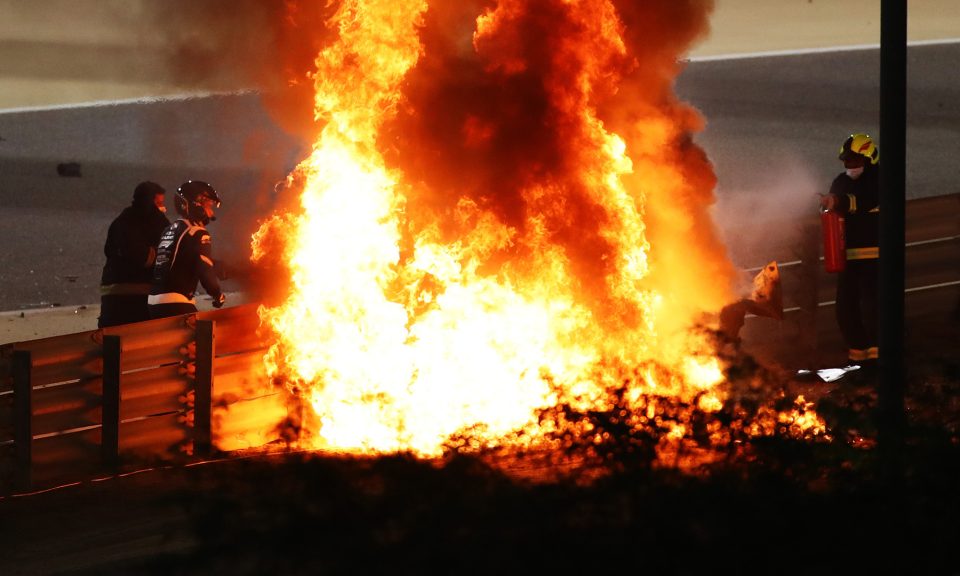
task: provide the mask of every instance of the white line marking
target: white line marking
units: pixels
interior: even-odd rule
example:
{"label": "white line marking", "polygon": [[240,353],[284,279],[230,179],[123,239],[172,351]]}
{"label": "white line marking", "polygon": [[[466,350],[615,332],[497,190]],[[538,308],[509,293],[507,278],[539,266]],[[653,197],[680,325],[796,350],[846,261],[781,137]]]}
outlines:
{"label": "white line marking", "polygon": [[950,237],[945,237],[922,241],[917,241],[905,244],[906,247],[918,246],[936,243],[948,241],[952,241],[960,239],[960,236],[952,236]]}
{"label": "white line marking", "polygon": [[12,494],[8,497],[13,498],[18,498],[38,495],[48,493],[53,491],[67,488],[81,485],[83,483],[80,481],[71,483],[53,487],[33,492]]}
{"label": "white line marking", "polygon": [[[689,57],[681,60],[689,62],[704,62],[775,57],[807,55],[854,51],[875,50],[880,48],[880,43],[866,44],[787,50],[780,50],[724,54]],[[960,38],[947,38],[933,40],[911,41],[906,42],[908,47],[917,47],[954,44],[960,43]]]}
{"label": "white line marking", "polygon": [[[939,243],[944,242],[951,242],[960,239],[960,236],[947,236],[949,237],[944,237],[921,241],[910,242],[905,244],[905,248]],[[803,264],[803,260],[795,260],[787,262],[778,263],[778,268],[782,269],[786,267]],[[743,269],[746,272],[758,272],[765,268],[766,265]],[[825,257],[819,256],[818,260],[823,261]]]}
{"label": "white line marking", "polygon": [[21,107],[17,108],[0,109],[0,115],[7,114],[29,113],[113,106],[144,104],[153,104],[167,102],[178,102],[216,97],[240,95],[259,92],[251,89],[244,90],[188,93],[163,96],[152,96],[136,98],[96,101],[54,105]]}
{"label": "white line marking", "polygon": [[910,288],[905,289],[905,293],[917,292],[940,288],[953,286],[960,285],[960,281],[953,281],[951,282],[946,282],[933,285],[922,286],[918,287]]}
{"label": "white line marking", "polygon": [[[170,101],[183,101],[220,96],[240,95],[259,92],[253,88],[233,91],[203,92],[111,100],[95,101],[43,106],[34,106],[0,109],[0,115],[88,108],[97,107],[160,103]],[[804,55],[879,49],[880,43],[787,50],[780,50],[724,54],[678,58],[684,62],[703,62]],[[914,47],[955,44],[960,43],[960,38],[945,38],[932,40],[908,41],[908,47]]]}
{"label": "white line marking", "polygon": [[[796,260],[794,261],[784,262],[782,263],[778,262],[777,265],[779,269],[791,266],[803,264],[803,260]],[[766,265],[743,269],[746,272],[759,272],[764,269]]]}
{"label": "white line marking", "polygon": [[[909,288],[903,290],[905,294],[910,293],[960,285],[960,281],[950,281],[952,282],[947,282],[924,286]],[[836,305],[836,300],[830,300],[832,301],[819,302],[817,307],[824,307]],[[803,310],[800,306],[786,308],[782,311],[785,313],[792,312],[797,312]],[[756,315],[748,313],[744,316],[748,318],[757,317]]]}

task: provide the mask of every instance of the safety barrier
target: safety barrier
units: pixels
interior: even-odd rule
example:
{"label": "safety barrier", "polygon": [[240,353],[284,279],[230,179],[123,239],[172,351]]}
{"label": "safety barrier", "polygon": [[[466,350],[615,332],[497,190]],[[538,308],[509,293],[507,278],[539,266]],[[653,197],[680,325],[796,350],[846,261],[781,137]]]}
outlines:
{"label": "safety barrier", "polygon": [[104,471],[116,472],[157,462],[181,460],[261,446],[281,438],[293,401],[286,393],[269,382],[262,361],[268,344],[260,334],[255,304],[6,345],[0,348],[0,471],[0,493],[73,480]]}
{"label": "safety barrier", "polygon": [[[837,275],[824,272],[822,257],[822,238],[819,217],[814,213],[807,218],[774,225],[759,222],[756,230],[742,229],[730,244],[734,259],[762,241],[770,260],[777,260],[781,278],[785,316],[781,322],[765,318],[748,318],[740,334],[743,341],[761,357],[775,359],[780,363],[810,365],[834,363],[845,359],[845,346],[836,324],[834,307]],[[909,334],[920,337],[925,332],[949,331],[949,326],[956,326],[960,312],[960,194],[950,194],[907,201],[905,217],[905,322]],[[747,269],[755,274],[761,267]],[[768,230],[776,230],[777,234],[767,234]]]}

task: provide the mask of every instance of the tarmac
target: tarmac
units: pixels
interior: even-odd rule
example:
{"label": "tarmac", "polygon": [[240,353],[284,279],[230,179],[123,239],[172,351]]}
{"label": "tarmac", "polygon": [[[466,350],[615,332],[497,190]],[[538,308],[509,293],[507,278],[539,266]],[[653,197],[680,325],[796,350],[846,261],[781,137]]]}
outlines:
{"label": "tarmac", "polygon": [[[204,83],[184,84],[170,81],[166,63],[169,56],[169,25],[149,26],[158,20],[157,1],[131,0],[122,4],[87,0],[47,0],[42,3],[0,0],[0,110],[0,114],[65,113],[119,126],[121,136],[126,119],[116,107],[85,108],[89,103],[118,102],[138,99],[241,91],[247,88],[242,79],[223,73]],[[691,79],[678,81],[678,90],[704,94],[697,84],[699,77],[715,75],[712,86],[721,86],[730,64],[712,65],[714,61],[788,53],[819,54],[815,67],[828,72],[834,64],[836,50],[856,52],[879,43],[880,2],[873,0],[717,0],[709,34],[689,52]],[[0,344],[95,329],[99,308],[95,302],[58,305],[51,301],[42,306],[0,313]],[[908,39],[916,45],[933,44],[918,54],[935,54],[919,62],[911,62],[911,68],[940,59],[938,42],[960,39],[960,14],[954,0],[929,0],[909,3]],[[718,129],[709,125],[700,142],[716,160],[721,184],[738,186],[733,177],[725,177],[723,168],[749,152],[745,144],[725,135],[721,119]],[[725,108],[729,94],[708,93],[698,105],[709,119],[739,112]],[[45,214],[41,204],[16,206],[16,217],[47,224],[51,230],[58,226],[58,216]],[[265,148],[295,154],[295,144],[274,132]],[[103,216],[85,210],[80,200],[73,213],[88,219],[86,230],[103,225]],[[29,278],[5,277],[4,291],[29,284]],[[935,118],[930,129],[955,139],[956,126],[938,126]],[[35,177],[26,162],[15,180],[18,185]],[[190,162],[190,153],[164,160],[169,166]],[[270,167],[286,166],[297,158],[270,158]],[[130,151],[130,142],[118,141],[116,156]],[[40,153],[20,149],[21,160],[38,157]],[[237,113],[247,115],[243,98],[236,101]],[[806,79],[786,77],[784,89]],[[210,126],[209,130],[223,129],[230,142],[229,126]],[[206,147],[206,142],[180,142],[185,146]],[[204,106],[196,101],[186,101],[188,106]],[[200,299],[201,307],[209,307],[209,300]],[[915,172],[930,173],[922,165]],[[723,132],[723,141],[711,135]],[[180,175],[170,168],[171,179]],[[73,282],[68,274],[61,281]]]}

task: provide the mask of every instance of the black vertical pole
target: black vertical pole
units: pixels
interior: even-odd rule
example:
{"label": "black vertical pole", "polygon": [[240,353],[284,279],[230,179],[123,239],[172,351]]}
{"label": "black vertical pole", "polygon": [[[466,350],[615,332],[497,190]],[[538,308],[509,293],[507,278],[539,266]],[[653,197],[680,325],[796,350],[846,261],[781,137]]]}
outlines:
{"label": "black vertical pole", "polygon": [[121,337],[114,335],[104,335],[103,340],[103,377],[102,400],[101,455],[104,466],[112,469],[118,465],[119,444],[121,366]]}
{"label": "black vertical pole", "polygon": [[214,360],[215,352],[214,329],[214,322],[207,320],[198,320],[196,324],[196,357],[195,386],[194,421],[194,453],[198,456],[208,456],[211,448],[211,417],[212,387],[214,375]]}
{"label": "black vertical pole", "polygon": [[904,405],[905,372],[904,359],[905,222],[906,100],[907,0],[882,0],[881,8],[880,135],[880,310],[880,366],[879,399],[880,410],[879,437],[881,450],[897,452],[902,442],[905,424]]}
{"label": "black vertical pole", "polygon": [[883,476],[886,481],[886,526],[880,529],[883,535],[878,543],[882,549],[885,563],[893,573],[909,572],[905,551],[907,518],[902,466],[905,429],[904,395],[905,383],[904,347],[905,309],[905,218],[906,102],[907,0],[882,0],[881,8],[880,133],[880,267],[879,306],[880,334],[879,339],[880,359],[878,436]]}
{"label": "black vertical pole", "polygon": [[15,350],[13,354],[12,374],[14,385],[14,440],[19,482],[24,489],[29,489],[31,484],[32,466],[32,360],[30,351]]}

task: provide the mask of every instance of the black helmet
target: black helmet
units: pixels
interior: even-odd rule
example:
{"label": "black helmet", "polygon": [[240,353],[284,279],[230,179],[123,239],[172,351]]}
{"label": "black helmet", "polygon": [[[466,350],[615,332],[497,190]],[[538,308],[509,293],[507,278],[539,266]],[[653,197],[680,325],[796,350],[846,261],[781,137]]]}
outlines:
{"label": "black helmet", "polygon": [[175,207],[180,215],[189,220],[206,224],[216,218],[212,216],[208,216],[204,205],[207,201],[212,203],[212,208],[219,208],[221,201],[219,196],[214,188],[206,182],[190,180],[181,185],[176,192],[175,201]]}

